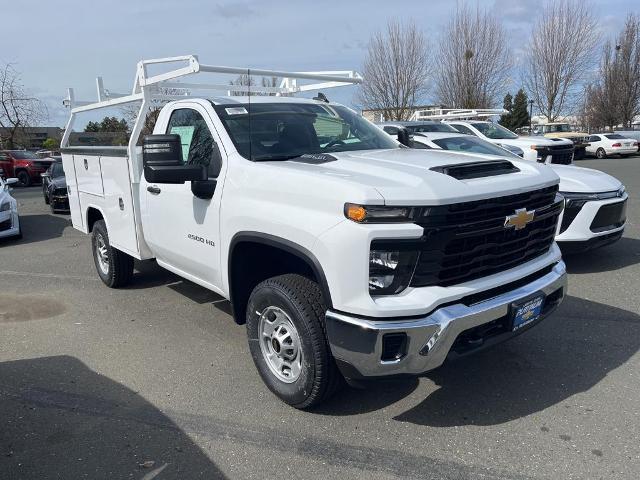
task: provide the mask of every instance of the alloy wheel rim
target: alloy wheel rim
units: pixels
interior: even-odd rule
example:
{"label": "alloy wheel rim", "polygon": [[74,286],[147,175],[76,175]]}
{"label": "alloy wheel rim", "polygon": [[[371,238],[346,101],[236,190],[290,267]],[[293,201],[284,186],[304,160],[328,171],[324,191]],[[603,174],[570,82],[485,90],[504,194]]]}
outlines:
{"label": "alloy wheel rim", "polygon": [[109,256],[107,246],[103,236],[99,232],[96,236],[96,257],[100,269],[106,276],[109,272]]}
{"label": "alloy wheel rim", "polygon": [[281,309],[273,305],[264,309],[260,316],[258,328],[260,348],[264,359],[271,372],[280,380],[286,383],[294,383],[301,374],[303,353],[299,335],[296,328],[288,315]]}

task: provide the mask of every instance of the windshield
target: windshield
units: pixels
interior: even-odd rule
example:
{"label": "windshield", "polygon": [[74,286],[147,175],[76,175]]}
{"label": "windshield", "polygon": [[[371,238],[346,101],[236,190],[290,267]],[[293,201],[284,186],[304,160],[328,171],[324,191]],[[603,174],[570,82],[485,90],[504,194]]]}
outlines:
{"label": "windshield", "polygon": [[432,122],[419,125],[409,125],[405,128],[411,133],[434,132],[458,133],[456,129],[447,124],[435,122]]}
{"label": "windshield", "polygon": [[504,156],[515,156],[514,154],[490,143],[472,136],[464,135],[466,136],[459,136],[436,139],[432,139],[433,142],[443,149],[453,151],[460,151],[470,153]]}
{"label": "windshield", "polygon": [[51,172],[51,177],[53,178],[62,177],[64,176],[64,172],[62,163],[55,163],[52,165]]}
{"label": "windshield", "polygon": [[17,159],[39,159],[39,157],[33,153],[28,151],[11,151],[11,156]]}
{"label": "windshield", "polygon": [[622,139],[627,138],[619,134],[608,134],[604,136],[609,139]]}
{"label": "windshield", "polygon": [[562,132],[570,132],[570,128],[568,124],[560,124],[558,125],[551,125],[545,126],[544,130],[549,133]]}
{"label": "windshield", "polygon": [[249,105],[245,104],[219,105],[214,107],[239,153],[245,158],[256,161],[283,160],[294,158],[306,154],[330,153],[347,151],[400,148],[400,145],[384,132],[347,108],[342,106],[299,103],[257,103]]}
{"label": "windshield", "polygon": [[484,123],[472,123],[472,126],[478,130],[484,135],[488,138],[495,139],[515,139],[519,137],[516,134],[498,124],[488,122]]}

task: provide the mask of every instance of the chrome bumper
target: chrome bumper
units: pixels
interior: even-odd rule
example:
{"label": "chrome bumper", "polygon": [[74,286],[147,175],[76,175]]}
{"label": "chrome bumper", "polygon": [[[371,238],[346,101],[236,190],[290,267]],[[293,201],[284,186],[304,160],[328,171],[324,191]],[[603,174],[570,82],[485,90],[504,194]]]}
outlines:
{"label": "chrome bumper", "polygon": [[[526,285],[484,301],[469,305],[460,303],[443,307],[422,318],[384,320],[365,319],[329,310],[326,314],[327,333],[332,352],[343,374],[348,378],[372,377],[405,374],[419,374],[438,367],[445,361],[455,341],[463,331],[507,317],[512,303],[542,292],[546,297],[556,294],[554,303],[546,306],[539,320],[516,332],[506,332],[499,336],[501,341],[514,336],[548,316],[560,303],[566,291],[566,268],[564,262],[559,261],[550,272]],[[384,335],[394,333],[407,334],[402,358],[382,361]]]}

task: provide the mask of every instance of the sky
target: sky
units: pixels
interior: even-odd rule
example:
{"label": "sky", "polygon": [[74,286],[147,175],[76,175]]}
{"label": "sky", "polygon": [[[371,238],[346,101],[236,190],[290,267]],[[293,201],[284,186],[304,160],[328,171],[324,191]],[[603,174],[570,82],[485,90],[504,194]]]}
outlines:
{"label": "sky", "polygon": [[[360,70],[365,57],[368,40],[372,33],[383,28],[389,19],[414,20],[434,45],[457,5],[454,0],[396,0],[391,2],[374,0],[283,1],[257,0],[220,1],[212,0],[110,0],[99,2],[88,0],[0,0],[2,27],[0,31],[0,63],[12,62],[21,75],[24,86],[48,105],[49,125],[64,126],[68,115],[62,104],[67,88],[73,87],[78,99],[95,100],[95,76],[103,76],[105,87],[115,92],[130,92],[133,83],[136,62],[141,59],[190,54],[197,54],[201,62],[207,64],[287,70]],[[528,34],[544,0],[476,0],[481,7],[492,10],[504,20],[514,54],[518,59],[526,48]],[[592,0],[603,35],[611,35],[620,28],[627,13],[634,11],[640,14],[640,0]],[[355,86],[326,92],[330,99],[349,105],[355,104]],[[518,78],[512,78],[514,91],[520,86]]]}

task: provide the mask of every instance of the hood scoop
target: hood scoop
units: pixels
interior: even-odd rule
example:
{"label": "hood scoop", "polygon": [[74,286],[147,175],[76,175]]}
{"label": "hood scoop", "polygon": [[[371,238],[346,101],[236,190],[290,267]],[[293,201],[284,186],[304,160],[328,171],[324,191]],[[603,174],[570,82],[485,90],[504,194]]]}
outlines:
{"label": "hood scoop", "polygon": [[520,172],[518,168],[510,162],[506,160],[493,160],[491,161],[486,161],[447,165],[429,168],[430,170],[436,172],[447,175],[459,180],[463,180],[479,178],[502,175]]}

